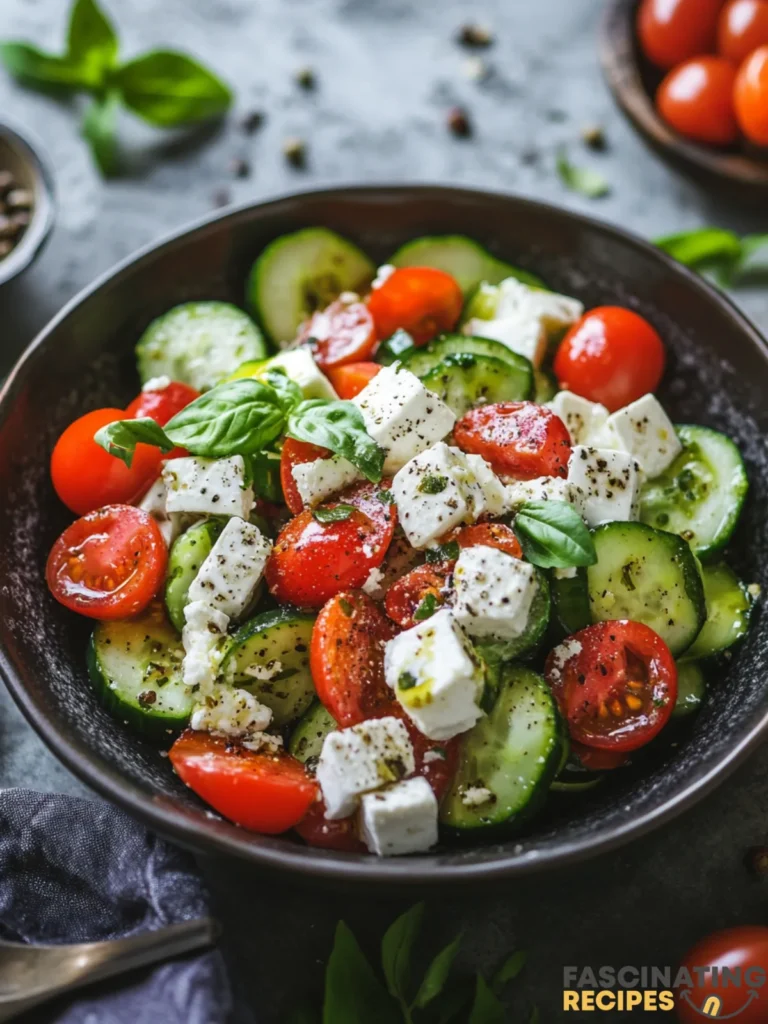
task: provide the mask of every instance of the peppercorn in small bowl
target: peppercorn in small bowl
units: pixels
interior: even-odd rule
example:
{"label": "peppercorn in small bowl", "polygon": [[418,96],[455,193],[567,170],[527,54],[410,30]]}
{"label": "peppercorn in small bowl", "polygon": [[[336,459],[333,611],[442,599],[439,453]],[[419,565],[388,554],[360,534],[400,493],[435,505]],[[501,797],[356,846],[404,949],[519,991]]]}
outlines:
{"label": "peppercorn in small bowl", "polygon": [[31,265],[48,239],[54,222],[55,204],[52,174],[38,143],[16,126],[0,123],[0,286],[16,277]]}

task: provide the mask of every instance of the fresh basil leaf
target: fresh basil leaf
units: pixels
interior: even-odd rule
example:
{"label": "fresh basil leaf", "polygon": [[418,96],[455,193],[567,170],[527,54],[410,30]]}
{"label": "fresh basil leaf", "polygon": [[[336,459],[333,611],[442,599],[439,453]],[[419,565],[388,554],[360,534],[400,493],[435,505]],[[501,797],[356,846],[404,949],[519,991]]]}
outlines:
{"label": "fresh basil leaf", "polygon": [[527,958],[527,952],[523,950],[518,950],[511,954],[496,972],[491,982],[491,986],[492,990],[496,995],[500,995],[505,986],[519,975],[525,965]]}
{"label": "fresh basil leaf", "polygon": [[96,86],[101,85],[107,71],[113,67],[116,61],[118,52],[118,39],[113,26],[95,0],[75,0],[71,13],[68,37],[68,60],[82,67],[87,78]]}
{"label": "fresh basil leaf", "polygon": [[379,981],[361,950],[353,934],[344,922],[339,922],[336,929],[334,946],[326,968],[323,1013],[323,1024],[359,1024],[363,1021],[367,1024],[402,1024],[400,1016],[383,985]]}
{"label": "fresh basil leaf", "polygon": [[422,493],[433,495],[440,493],[446,489],[448,482],[448,477],[431,474],[427,474],[422,479],[417,489]]}
{"label": "fresh basil leaf", "polygon": [[118,69],[112,80],[121,91],[125,105],[151,124],[162,127],[172,127],[222,116],[232,103],[232,92],[217,76],[189,56],[174,51],[154,51],[137,58]]}
{"label": "fresh basil leaf", "polygon": [[735,265],[729,268],[728,278],[723,283],[727,286],[756,279],[763,280],[768,272],[768,235],[763,234],[745,236],[742,241],[742,249],[740,258]]}
{"label": "fresh basil leaf", "polygon": [[431,617],[439,607],[439,602],[433,593],[428,592],[416,608],[413,614],[414,621],[423,621]]}
{"label": "fresh basil leaf", "polygon": [[281,457],[277,452],[267,451],[260,451],[244,457],[246,470],[245,484],[252,487],[256,496],[270,502],[279,503],[283,502],[283,494],[280,476]]}
{"label": "fresh basil leaf", "polygon": [[356,510],[354,506],[346,504],[339,504],[332,507],[323,507],[321,506],[313,510],[313,517],[319,522],[323,524],[338,522],[347,520],[353,515]]}
{"label": "fresh basil leaf", "polygon": [[383,504],[390,505],[395,503],[395,498],[393,492],[390,490],[381,490],[376,495],[377,499],[383,503]]}
{"label": "fresh basil leaf", "polygon": [[83,69],[66,58],[48,54],[31,45],[21,42],[8,41],[0,43],[0,59],[10,74],[27,86],[46,89],[80,89],[87,88],[89,84],[83,77]]}
{"label": "fresh basil leaf", "polygon": [[110,177],[116,173],[118,165],[117,118],[120,102],[119,94],[111,90],[104,97],[95,97],[86,110],[82,124],[82,134],[89,144],[96,164],[104,177]]}
{"label": "fresh basil leaf", "polygon": [[94,436],[94,440],[110,454],[120,459],[130,468],[134,457],[136,445],[142,442],[159,448],[165,453],[171,451],[174,446],[162,429],[155,421],[149,418],[141,419],[116,421],[99,429]]}
{"label": "fresh basil leaf", "polygon": [[482,976],[478,973],[476,983],[475,996],[468,1020],[468,1024],[505,1024],[506,1016],[505,1009],[497,997],[490,989]]}
{"label": "fresh basil leaf", "polygon": [[287,415],[303,401],[303,393],[299,385],[289,378],[282,368],[276,367],[267,371],[261,378],[274,388],[281,406]]}
{"label": "fresh basil leaf", "polygon": [[454,940],[434,957],[425,974],[414,1001],[414,1006],[421,1009],[425,1007],[441,994],[446,984],[463,939],[463,934],[459,933]]}
{"label": "fresh basil leaf", "polygon": [[740,259],[743,245],[737,235],[730,231],[716,228],[704,228],[657,238],[655,244],[679,262],[692,268],[723,261],[731,263]]}
{"label": "fresh basil leaf", "polygon": [[445,544],[426,549],[425,552],[425,559],[427,563],[434,563],[447,560],[452,561],[457,560],[460,554],[460,547],[457,541],[450,541]]}
{"label": "fresh basil leaf", "polygon": [[568,503],[550,500],[526,502],[520,507],[512,526],[522,546],[524,557],[533,564],[543,568],[566,568],[596,564],[597,557],[591,535],[580,515]]}
{"label": "fresh basil leaf", "polygon": [[420,931],[424,914],[424,904],[419,902],[395,920],[383,936],[381,948],[382,965],[389,992],[404,1006],[408,1006],[413,948]]}
{"label": "fresh basil leaf", "polygon": [[610,193],[610,187],[606,179],[596,171],[586,168],[577,167],[570,162],[565,152],[561,150],[556,163],[557,171],[563,183],[571,190],[579,193],[588,198],[600,198]]}
{"label": "fresh basil leaf", "polygon": [[195,400],[174,416],[165,427],[166,434],[174,443],[187,449],[194,455],[216,458],[237,454],[250,455],[262,450],[279,437],[285,425],[285,415],[275,389],[266,384],[251,378],[241,378],[218,385]]}
{"label": "fresh basil leaf", "polygon": [[288,436],[324,447],[345,458],[359,469],[368,480],[378,482],[382,477],[385,453],[367,433],[361,412],[352,402],[346,401],[329,402],[322,399],[310,399],[301,403],[289,416],[287,431]]}

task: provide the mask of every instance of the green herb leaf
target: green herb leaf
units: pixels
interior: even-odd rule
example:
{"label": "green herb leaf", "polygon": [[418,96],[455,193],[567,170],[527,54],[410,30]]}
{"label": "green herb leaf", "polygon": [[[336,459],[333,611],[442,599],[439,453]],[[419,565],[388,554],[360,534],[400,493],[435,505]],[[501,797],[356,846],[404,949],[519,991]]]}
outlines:
{"label": "green herb leaf", "polygon": [[428,592],[416,608],[413,614],[414,621],[422,621],[431,617],[439,607],[440,603],[432,592]]}
{"label": "green herb leaf", "polygon": [[477,974],[475,997],[467,1024],[505,1024],[506,1014],[503,1006],[484,980],[481,974]]}
{"label": "green herb leaf", "polygon": [[399,676],[397,682],[397,688],[400,690],[407,690],[413,688],[417,685],[417,678],[411,673],[407,671],[403,671]]}
{"label": "green herb leaf", "polygon": [[94,436],[94,440],[110,454],[120,459],[130,468],[134,457],[136,444],[145,443],[159,448],[167,454],[174,446],[162,429],[154,420],[147,418],[142,419],[117,421],[100,428]]}
{"label": "green herb leaf", "polygon": [[118,52],[118,38],[112,25],[95,0],[75,0],[71,13],[68,37],[68,60],[83,69],[84,76],[96,88],[103,83],[106,72],[115,65]]}
{"label": "green herb leaf", "polygon": [[345,458],[359,469],[369,481],[378,482],[382,476],[385,453],[367,433],[361,412],[352,402],[344,401],[329,402],[322,399],[310,399],[301,403],[289,416],[287,431],[288,436],[324,447]]}
{"label": "green herb leaf", "polygon": [[578,168],[570,162],[564,150],[558,155],[556,165],[557,171],[563,183],[571,190],[581,194],[588,198],[600,198],[610,193],[610,187],[606,179],[596,171],[586,168]]}
{"label": "green herb leaf", "polygon": [[354,506],[342,503],[331,507],[323,507],[321,506],[313,510],[313,517],[319,522],[323,524],[344,521],[350,518],[356,510]]}
{"label": "green herb leaf", "polygon": [[86,110],[82,124],[82,135],[89,143],[96,164],[104,177],[109,177],[115,174],[118,166],[117,117],[120,104],[119,94],[111,90],[106,96],[94,98]]}
{"label": "green herb leaf", "polygon": [[363,1021],[367,1024],[402,1024],[399,1013],[362,952],[353,934],[343,921],[337,925],[334,946],[327,965],[325,980],[325,995],[323,1009],[323,1024],[359,1024]]}
{"label": "green herb leaf", "polygon": [[383,936],[381,947],[382,965],[389,992],[404,1006],[408,1006],[411,974],[411,967],[413,948],[422,924],[424,912],[424,903],[419,903],[412,907],[394,921]]}
{"label": "green herb leaf", "polygon": [[184,54],[171,51],[155,51],[144,55],[122,66],[113,77],[114,84],[121,89],[125,105],[151,124],[162,127],[172,127],[222,116],[232,103],[232,92],[218,77],[195,60]]}
{"label": "green herb leaf", "polygon": [[434,563],[447,560],[452,561],[457,560],[460,554],[460,547],[457,541],[450,541],[444,544],[429,548],[425,550],[425,559],[427,563]]}
{"label": "green herb leaf", "polygon": [[414,1004],[417,1008],[424,1008],[436,998],[444,989],[463,939],[463,935],[459,933],[454,940],[436,955],[427,969],[416,996]]}
{"label": "green herb leaf", "polygon": [[526,560],[543,568],[565,568],[595,564],[597,558],[591,535],[580,515],[567,502],[551,501],[526,502],[520,507],[513,524],[513,529],[521,544]]}
{"label": "green herb leaf", "polygon": [[10,74],[29,87],[49,89],[80,89],[87,88],[89,83],[83,78],[83,70],[80,66],[73,64],[66,58],[48,54],[26,43],[9,41],[0,43],[0,59]]}
{"label": "green herb leaf", "polygon": [[448,482],[448,477],[429,474],[423,477],[418,487],[419,491],[426,494],[433,495],[440,493],[446,489]]}
{"label": "green herb leaf", "polygon": [[694,268],[713,263],[725,261],[731,263],[740,259],[743,245],[737,235],[730,231],[714,228],[704,228],[657,238],[655,244],[679,262]]}
{"label": "green herb leaf", "polygon": [[246,469],[245,484],[252,486],[256,496],[270,502],[279,503],[283,502],[283,494],[280,476],[281,459],[279,453],[271,451],[260,451],[244,457]]}
{"label": "green herb leaf", "polygon": [[299,385],[289,378],[282,368],[276,367],[267,371],[260,377],[276,390],[278,400],[286,415],[299,405],[303,399],[303,393]]}
{"label": "green herb leaf", "polygon": [[390,490],[382,490],[377,493],[376,498],[384,504],[390,505],[395,503],[395,498],[393,492]]}
{"label": "green herb leaf", "polygon": [[285,425],[285,415],[278,395],[274,388],[252,378],[243,378],[217,385],[184,408],[169,421],[164,432],[174,443],[187,449],[194,455],[216,458],[237,454],[250,455],[262,450],[279,437]]}
{"label": "green herb leaf", "polygon": [[754,278],[763,279],[768,271],[768,234],[763,234],[745,236],[742,240],[742,253],[736,264],[728,269],[728,277],[723,283],[727,286],[733,284],[736,279],[748,281]]}
{"label": "green herb leaf", "polygon": [[524,950],[518,950],[511,954],[509,958],[502,964],[495,974],[491,982],[491,988],[496,995],[500,995],[505,986],[519,975],[525,965],[527,958],[527,952]]}

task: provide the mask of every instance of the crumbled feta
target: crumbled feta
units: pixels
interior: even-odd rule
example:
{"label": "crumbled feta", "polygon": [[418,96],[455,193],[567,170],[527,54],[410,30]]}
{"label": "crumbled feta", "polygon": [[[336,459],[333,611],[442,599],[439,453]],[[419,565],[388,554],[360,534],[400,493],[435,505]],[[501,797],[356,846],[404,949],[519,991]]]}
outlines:
{"label": "crumbled feta", "polygon": [[445,740],[471,728],[483,714],[478,705],[484,686],[484,671],[466,636],[449,609],[442,609],[428,619],[401,633],[385,645],[385,677],[405,711],[420,731],[430,739]]}
{"label": "crumbled feta", "polygon": [[471,637],[511,640],[521,637],[528,625],[532,603],[541,586],[534,566],[495,548],[478,545],[462,549],[454,570],[455,602],[453,613],[456,620]]}
{"label": "crumbled feta", "polygon": [[578,571],[577,567],[571,566],[572,567],[560,568],[555,567],[552,570],[553,577],[558,580],[564,580],[576,578]]}
{"label": "crumbled feta", "polygon": [[380,567],[373,567],[370,571],[362,587],[363,591],[376,601],[383,598],[385,591],[382,584],[385,579],[385,573]]}
{"label": "crumbled feta", "polygon": [[193,456],[169,460],[165,465],[162,476],[168,490],[166,507],[168,512],[195,513],[202,515],[237,516],[242,519],[248,519],[254,503],[253,490],[245,485],[245,464],[242,456],[236,455],[225,459],[212,459]]}
{"label": "crumbled feta", "polygon": [[188,600],[205,602],[221,611],[231,619],[239,618],[250,605],[261,579],[273,544],[264,537],[256,526],[237,517],[231,517],[202,564],[189,589]]}
{"label": "crumbled feta", "polygon": [[342,490],[350,484],[361,478],[360,472],[352,463],[340,456],[331,457],[294,465],[291,470],[293,478],[300,496],[305,505],[313,507]]}
{"label": "crumbled feta", "polygon": [[547,476],[524,481],[516,481],[508,485],[506,489],[506,505],[509,510],[514,510],[526,502],[533,501],[560,501],[573,505],[575,509],[581,513],[584,499],[584,495],[580,488],[565,479]]}
{"label": "crumbled feta", "polygon": [[229,621],[228,616],[203,601],[189,602],[184,608],[185,624],[182,633],[182,642],[185,652],[182,668],[183,681],[187,687],[198,687],[201,694],[205,695],[211,692],[223,659]]}
{"label": "crumbled feta", "polygon": [[317,365],[308,346],[300,346],[280,353],[272,357],[257,369],[255,376],[262,377],[267,370],[282,369],[286,376],[300,387],[305,399],[316,398],[334,400],[339,397],[330,382]]}
{"label": "crumbled feta", "polygon": [[391,275],[395,272],[396,268],[394,265],[388,264],[383,264],[377,270],[376,275],[371,285],[371,289],[376,289],[382,286]]}
{"label": "crumbled feta", "polygon": [[167,509],[167,488],[162,476],[159,476],[138,503],[138,507],[152,516],[157,523],[164,540],[169,547],[184,528],[185,517],[178,513],[168,514]]}
{"label": "crumbled feta", "polygon": [[254,734],[263,732],[270,724],[272,719],[272,712],[247,691],[226,685],[216,685],[194,709],[190,721],[190,727],[195,730],[205,731],[227,738],[248,738]]}
{"label": "crumbled feta", "polygon": [[271,680],[280,674],[282,670],[282,662],[274,658],[265,664],[256,663],[246,666],[243,670],[243,674],[260,681],[267,681]]}
{"label": "crumbled feta", "polygon": [[584,495],[582,514],[588,525],[592,528],[609,521],[629,521],[637,519],[637,509],[639,498],[640,476],[638,464],[629,454],[623,452],[579,446],[574,446],[569,462],[568,481],[581,489]]}
{"label": "crumbled feta", "polygon": [[617,449],[626,452],[635,458],[646,476],[651,479],[662,474],[682,451],[682,446],[676,434],[674,426],[661,405],[651,393],[646,395],[609,416],[607,424]]}
{"label": "crumbled feta", "polygon": [[153,377],[146,381],[142,387],[142,393],[165,390],[172,382],[170,377],[166,375],[160,375],[162,376]]}
{"label": "crumbled feta", "polygon": [[551,681],[558,682],[562,675],[562,669],[569,660],[581,653],[583,646],[579,640],[569,638],[552,650],[548,664],[548,674]]}
{"label": "crumbled feta", "polygon": [[495,797],[491,790],[483,786],[475,785],[466,788],[461,795],[461,801],[466,807],[473,808],[479,807],[491,802],[495,801]]}
{"label": "crumbled feta", "polygon": [[425,778],[421,776],[405,780],[383,790],[363,795],[361,800],[360,829],[362,837],[369,851],[379,856],[402,855],[426,851],[438,842],[438,804],[434,792]]}
{"label": "crumbled feta", "polygon": [[602,428],[608,417],[608,410],[604,405],[592,402],[567,390],[558,392],[546,406],[562,420],[568,430],[573,444],[591,444],[593,436]]}

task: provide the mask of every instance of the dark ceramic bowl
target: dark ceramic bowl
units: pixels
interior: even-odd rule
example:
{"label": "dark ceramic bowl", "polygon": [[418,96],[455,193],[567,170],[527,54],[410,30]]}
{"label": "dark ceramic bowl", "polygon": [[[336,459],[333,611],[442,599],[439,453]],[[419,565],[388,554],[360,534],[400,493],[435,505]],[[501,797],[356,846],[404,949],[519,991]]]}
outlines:
{"label": "dark ceramic bowl", "polygon": [[733,435],[746,455],[753,491],[730,558],[746,580],[768,583],[768,402],[768,349],[759,334],[720,293],[653,247],[613,227],[557,209],[508,196],[437,187],[369,187],[303,194],[220,215],[140,253],[100,280],[67,307],[27,350],[0,394],[0,672],[27,718],[53,751],[81,779],[162,833],[200,850],[230,852],[255,864],[330,879],[404,883],[451,882],[515,875],[571,862],[616,846],[672,818],[722,780],[757,742],[768,722],[768,629],[760,608],[747,639],[721,674],[696,719],[596,790],[581,797],[556,798],[518,834],[489,844],[442,849],[425,856],[385,861],[310,849],[291,839],[252,835],[216,817],[174,777],[167,760],[100,707],[87,680],[84,655],[89,624],[59,607],[47,593],[43,573],[49,546],[71,518],[55,497],[48,476],[48,459],[57,435],[75,416],[99,405],[124,406],[139,387],[131,348],[151,318],[182,300],[212,298],[241,301],[249,263],[276,235],[310,225],[326,225],[352,238],[380,263],[400,244],[419,235],[450,232],[472,235],[501,257],[538,273],[555,289],[582,299],[587,306],[617,303],[634,308],[657,325],[671,353],[662,398],[677,421],[705,423]]}

